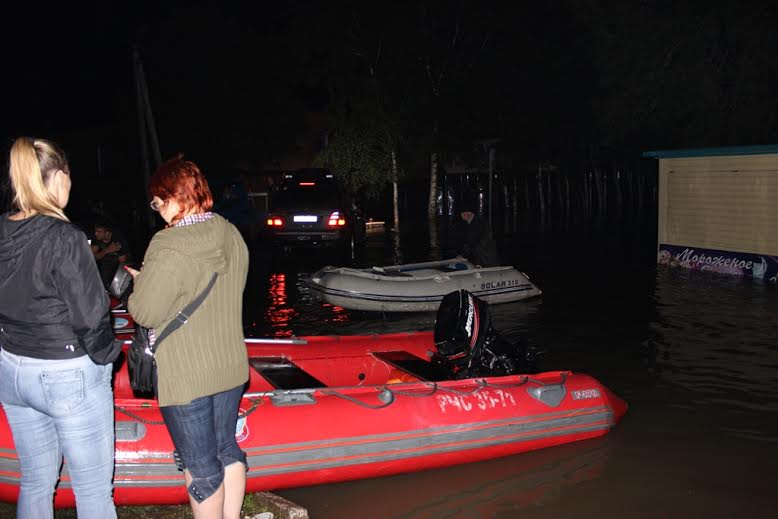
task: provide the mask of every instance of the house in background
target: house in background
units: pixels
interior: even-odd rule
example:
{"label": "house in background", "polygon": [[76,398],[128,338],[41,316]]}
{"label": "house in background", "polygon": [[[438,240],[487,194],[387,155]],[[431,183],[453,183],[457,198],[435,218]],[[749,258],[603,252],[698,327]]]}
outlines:
{"label": "house in background", "polygon": [[778,145],[766,145],[682,150],[651,151],[643,153],[644,157],[657,158],[659,163],[658,196],[658,259],[659,263],[769,280],[774,283],[778,275]]}

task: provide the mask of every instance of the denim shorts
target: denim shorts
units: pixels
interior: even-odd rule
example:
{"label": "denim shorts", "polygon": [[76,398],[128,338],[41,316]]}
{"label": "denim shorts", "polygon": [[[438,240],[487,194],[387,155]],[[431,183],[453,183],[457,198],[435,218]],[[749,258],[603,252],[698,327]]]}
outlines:
{"label": "denim shorts", "polygon": [[193,480],[188,489],[189,494],[199,503],[206,499],[218,490],[224,479],[224,467],[239,462],[247,466],[246,455],[238,446],[235,436],[239,405],[243,392],[243,385],[216,394],[198,398],[187,404],[161,407],[162,416],[176,449],[174,455],[180,470],[187,469],[190,473]]}

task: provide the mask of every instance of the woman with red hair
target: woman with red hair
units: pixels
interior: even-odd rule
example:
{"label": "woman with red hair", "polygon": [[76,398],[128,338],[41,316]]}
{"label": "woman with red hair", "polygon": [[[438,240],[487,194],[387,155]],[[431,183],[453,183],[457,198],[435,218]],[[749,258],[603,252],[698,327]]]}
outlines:
{"label": "woman with red hair", "polygon": [[216,280],[203,302],[188,318],[186,323],[167,336],[155,352],[157,371],[156,391],[162,415],[176,449],[176,460],[184,473],[194,517],[239,518],[245,490],[247,464],[245,454],[234,440],[239,404],[248,375],[248,362],[242,328],[242,297],[248,269],[248,250],[237,229],[220,216],[212,213],[213,199],[205,178],[194,163],[179,156],[164,163],[155,173],[150,183],[151,207],[158,212],[168,225],[154,236],[147,250],[141,272],[129,269],[135,279],[134,290],[128,301],[128,309],[137,323],[160,333],[181,310],[204,292],[216,272]]}

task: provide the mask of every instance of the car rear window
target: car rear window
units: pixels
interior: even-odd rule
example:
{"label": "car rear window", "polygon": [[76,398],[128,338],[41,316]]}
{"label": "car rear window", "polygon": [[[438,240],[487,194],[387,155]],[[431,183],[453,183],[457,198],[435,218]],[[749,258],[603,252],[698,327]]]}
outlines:
{"label": "car rear window", "polygon": [[283,185],[272,197],[271,206],[276,209],[315,208],[333,208],[339,203],[338,191],[335,185],[331,183],[318,183],[314,186],[299,186],[296,182],[295,184]]}

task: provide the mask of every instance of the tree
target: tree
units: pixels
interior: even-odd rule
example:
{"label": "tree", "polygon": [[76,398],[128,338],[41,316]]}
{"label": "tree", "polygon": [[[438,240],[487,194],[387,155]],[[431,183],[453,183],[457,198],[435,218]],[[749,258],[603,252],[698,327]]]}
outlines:
{"label": "tree", "polygon": [[331,137],[328,144],[314,159],[314,166],[330,168],[351,192],[365,192],[368,196],[375,195],[379,189],[385,186],[390,178],[388,174],[391,170],[391,160],[392,146],[385,134],[380,129],[372,128],[343,127],[337,130]]}

